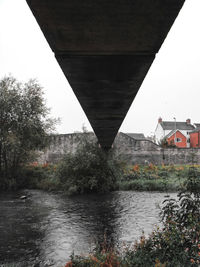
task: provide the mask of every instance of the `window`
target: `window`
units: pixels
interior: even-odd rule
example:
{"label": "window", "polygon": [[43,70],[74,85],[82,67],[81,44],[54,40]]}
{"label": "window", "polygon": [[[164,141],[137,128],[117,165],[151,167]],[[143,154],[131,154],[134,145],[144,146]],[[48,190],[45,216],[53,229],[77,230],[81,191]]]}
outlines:
{"label": "window", "polygon": [[176,143],[181,142],[182,142],[182,138],[176,138]]}

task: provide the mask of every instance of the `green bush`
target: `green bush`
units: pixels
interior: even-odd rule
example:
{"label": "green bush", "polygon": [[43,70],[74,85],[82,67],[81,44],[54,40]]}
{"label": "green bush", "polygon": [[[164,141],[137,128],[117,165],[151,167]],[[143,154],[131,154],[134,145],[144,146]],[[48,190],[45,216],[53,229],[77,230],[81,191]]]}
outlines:
{"label": "green bush", "polygon": [[17,183],[16,178],[12,178],[8,179],[3,176],[4,177],[0,177],[0,191],[13,190],[17,190],[18,188],[18,187]]}
{"label": "green bush", "polygon": [[24,166],[21,167],[16,177],[11,179],[11,178],[0,179],[0,189],[3,190],[9,190],[28,189],[33,189],[54,190],[59,190],[61,187],[59,178],[56,175],[56,165],[50,164],[42,164],[40,165],[36,162],[31,164]]}
{"label": "green bush", "polygon": [[17,185],[21,185],[21,188],[44,189],[42,190],[59,190],[60,186],[60,181],[58,177],[56,175],[56,166],[52,164],[41,164],[43,165],[31,166],[26,166],[23,170],[21,177],[21,184],[19,180]]}
{"label": "green bush", "polygon": [[40,180],[41,181],[38,181],[35,187],[35,188],[45,190],[51,191],[60,190],[62,188],[62,184],[61,186],[60,181],[58,177],[54,176],[49,176],[45,178]]}
{"label": "green bush", "polygon": [[116,182],[121,172],[121,168],[119,163],[116,159],[114,155],[113,151],[103,151],[94,140],[88,140],[86,132],[84,137],[80,142],[79,146],[74,154],[67,154],[58,166],[57,174],[62,184],[64,189],[70,193],[74,194],[75,193],[80,194],[92,192],[99,192],[101,193],[114,190],[117,184]]}
{"label": "green bush", "polygon": [[158,262],[164,264],[164,266],[199,266],[200,260],[200,190],[199,192],[200,178],[198,172],[196,172],[195,168],[191,167],[188,174],[188,179],[185,183],[185,189],[183,189],[177,194],[178,199],[171,199],[169,198],[164,201],[161,213],[162,220],[164,227],[160,230],[154,231],[149,238],[142,237],[140,241],[136,245],[134,251],[129,251],[126,255],[128,261],[131,261],[132,266],[154,266],[156,258]]}

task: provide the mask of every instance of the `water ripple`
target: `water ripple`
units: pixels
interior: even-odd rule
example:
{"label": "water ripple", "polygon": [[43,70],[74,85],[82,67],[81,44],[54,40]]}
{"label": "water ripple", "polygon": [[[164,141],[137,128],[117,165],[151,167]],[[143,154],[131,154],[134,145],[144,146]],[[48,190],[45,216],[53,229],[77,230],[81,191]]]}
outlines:
{"label": "water ripple", "polygon": [[[101,195],[77,196],[69,197],[61,193],[49,193],[37,190],[27,190],[20,193],[4,194],[0,194],[0,264],[10,262],[21,263],[20,266],[28,266],[32,266],[36,263],[40,266],[62,266],[73,251],[77,254],[80,253],[86,253],[94,247],[95,243],[103,241],[104,232],[106,233],[108,241],[120,246],[124,242],[131,244],[134,240],[138,239],[144,230],[145,234],[149,234],[152,230],[155,224],[159,223],[159,205],[163,201],[165,193],[141,192],[125,191],[127,192],[114,192],[109,194]],[[25,194],[29,196],[25,202],[19,199],[20,195]]]}

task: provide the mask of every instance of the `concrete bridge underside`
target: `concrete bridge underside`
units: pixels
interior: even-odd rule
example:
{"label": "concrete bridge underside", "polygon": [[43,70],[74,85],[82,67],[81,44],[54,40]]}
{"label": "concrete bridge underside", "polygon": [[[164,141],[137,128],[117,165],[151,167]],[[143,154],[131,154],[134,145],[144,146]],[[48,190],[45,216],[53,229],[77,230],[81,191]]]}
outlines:
{"label": "concrete bridge underside", "polygon": [[71,86],[92,126],[101,146],[106,149],[110,148],[127,112],[139,89],[154,59],[179,12],[183,5],[185,0],[56,0],[26,0],[30,7],[60,66]]}

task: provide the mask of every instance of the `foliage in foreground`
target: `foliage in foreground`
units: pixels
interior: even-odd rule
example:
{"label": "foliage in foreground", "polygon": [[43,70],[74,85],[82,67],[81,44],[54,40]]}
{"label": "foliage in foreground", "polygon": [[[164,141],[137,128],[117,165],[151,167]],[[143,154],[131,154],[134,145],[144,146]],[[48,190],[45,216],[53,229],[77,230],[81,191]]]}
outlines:
{"label": "foliage in foreground", "polygon": [[153,266],[160,267],[177,267],[200,266],[200,193],[198,189],[200,182],[200,177],[192,166],[189,170],[189,178],[185,184],[185,188],[179,192],[176,199],[167,199],[163,202],[163,206],[161,212],[161,216],[163,227],[152,232],[152,234],[147,238],[144,236],[141,237],[140,241],[136,243],[132,249],[128,249],[122,252],[121,254],[113,250],[97,250],[91,255],[87,257],[71,255],[71,261],[66,264],[65,267],[80,267],[93,266],[100,267],[104,266],[115,267],[122,266],[149,267]]}
{"label": "foliage in foreground", "polygon": [[58,166],[58,177],[63,185],[63,188],[71,194],[76,193],[80,194],[92,192],[99,192],[101,193],[114,190],[116,187],[116,182],[118,177],[121,173],[121,167],[119,162],[114,155],[113,151],[107,152],[102,150],[98,145],[94,139],[92,140],[88,139],[87,132],[84,132],[79,142],[79,146],[74,154],[67,154],[62,161]]}
{"label": "foliage in foreground", "polygon": [[19,182],[18,179],[20,179],[22,166],[31,161],[35,155],[34,151],[42,148],[46,145],[47,135],[55,123],[55,120],[48,118],[49,110],[46,106],[41,86],[34,80],[31,80],[26,83],[19,83],[14,77],[10,76],[0,80],[0,155],[0,189],[6,189]]}

